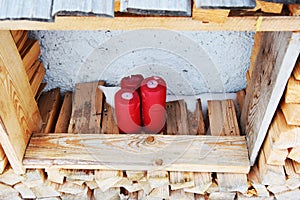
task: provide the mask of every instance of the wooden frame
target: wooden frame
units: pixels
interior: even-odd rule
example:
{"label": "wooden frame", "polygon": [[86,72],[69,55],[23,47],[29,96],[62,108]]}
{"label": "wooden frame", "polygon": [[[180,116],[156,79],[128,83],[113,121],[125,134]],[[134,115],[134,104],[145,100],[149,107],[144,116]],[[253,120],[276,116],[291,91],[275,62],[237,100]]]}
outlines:
{"label": "wooden frame", "polygon": [[211,22],[207,23],[197,20],[195,20],[190,17],[125,17],[105,18],[97,17],[57,16],[54,22],[43,22],[24,20],[6,20],[0,21],[0,30],[108,30],[124,30],[147,29],[158,29],[181,30],[209,30],[216,31],[220,30],[229,31],[296,31],[300,30],[300,17],[296,16],[259,16],[227,17],[224,23],[215,23]]}

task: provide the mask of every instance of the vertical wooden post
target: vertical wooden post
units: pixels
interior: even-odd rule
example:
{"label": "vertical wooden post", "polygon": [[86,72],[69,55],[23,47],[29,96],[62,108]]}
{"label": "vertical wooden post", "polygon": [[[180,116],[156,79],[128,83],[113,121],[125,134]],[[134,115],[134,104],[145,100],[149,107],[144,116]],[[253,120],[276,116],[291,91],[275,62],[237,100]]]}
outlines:
{"label": "vertical wooden post", "polygon": [[288,80],[295,65],[300,49],[300,33],[286,32],[262,32],[260,40],[261,42],[253,69],[250,82],[246,96],[241,116],[241,124],[243,133],[247,135],[247,141],[251,165],[255,163],[256,158],[263,142],[272,119],[283,93]]}
{"label": "vertical wooden post", "polygon": [[22,61],[17,48],[9,31],[0,31],[0,99],[0,142],[14,171],[19,174],[24,172],[22,165],[22,161],[24,153],[32,132],[39,132],[42,124],[41,117],[30,86]]}

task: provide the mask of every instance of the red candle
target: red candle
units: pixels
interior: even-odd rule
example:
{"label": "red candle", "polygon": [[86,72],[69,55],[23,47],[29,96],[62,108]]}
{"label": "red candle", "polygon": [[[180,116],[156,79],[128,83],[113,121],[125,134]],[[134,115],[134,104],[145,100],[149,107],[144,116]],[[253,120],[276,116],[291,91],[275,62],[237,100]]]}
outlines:
{"label": "red candle", "polygon": [[117,124],[121,133],[138,133],[141,131],[141,127],[140,106],[140,98],[137,92],[133,90],[129,89],[120,89],[115,95],[115,110],[116,114]]}
{"label": "red candle", "polygon": [[154,133],[152,134],[158,133],[162,130],[165,124],[165,120],[166,118],[165,114],[166,100],[166,85],[165,81],[161,78],[156,76],[153,76],[148,78],[144,79],[141,85],[142,110],[142,114],[143,118],[144,128],[147,133]]}
{"label": "red candle", "polygon": [[138,75],[133,75],[125,77],[121,79],[121,88],[126,88],[136,90],[140,87],[141,83],[143,80],[144,79],[142,75],[140,74],[136,74]]}

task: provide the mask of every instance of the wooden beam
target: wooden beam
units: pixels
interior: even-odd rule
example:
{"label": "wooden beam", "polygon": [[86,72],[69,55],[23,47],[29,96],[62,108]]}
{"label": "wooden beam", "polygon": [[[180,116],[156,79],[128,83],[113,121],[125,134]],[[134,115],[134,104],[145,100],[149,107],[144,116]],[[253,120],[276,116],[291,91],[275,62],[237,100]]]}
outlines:
{"label": "wooden beam", "polygon": [[71,115],[72,109],[72,99],[73,93],[69,91],[65,93],[64,99],[62,105],[55,128],[55,133],[63,133],[68,131],[68,128]]}
{"label": "wooden beam", "polygon": [[[33,134],[27,149],[23,163],[28,168],[44,168],[53,165],[63,168],[107,169],[124,170],[151,170],[160,168],[163,170],[174,171],[213,172],[223,172],[248,173],[249,167],[245,138],[241,136],[188,136],[178,135],[174,136],[168,135],[154,135],[106,134]],[[131,159],[127,159],[129,155]],[[227,159],[220,159],[222,157]]]}
{"label": "wooden beam", "polygon": [[300,33],[284,32],[262,32],[261,44],[252,74],[252,77],[250,83],[246,97],[241,117],[241,125],[243,133],[247,135],[247,141],[251,165],[254,164],[260,148],[262,144],[274,114],[276,110],[288,80],[298,57],[300,49]]}
{"label": "wooden beam", "polygon": [[0,124],[1,128],[0,133],[0,141],[2,146],[11,165],[16,173],[23,173],[22,160],[28,142],[32,132],[36,132],[40,131],[42,122],[41,118],[33,93],[32,93],[22,61],[16,46],[10,32],[8,31],[0,31],[0,38],[1,42],[0,47],[0,92],[1,90],[0,103],[1,107],[0,112],[1,123]]}
{"label": "wooden beam", "polygon": [[221,30],[244,31],[296,31],[300,30],[300,17],[280,16],[248,16],[228,17],[224,23],[204,23],[198,20],[194,20],[189,17],[129,17],[123,16],[112,18],[107,18],[83,16],[56,16],[54,22],[45,22],[25,20],[6,20],[0,21],[0,29],[3,30],[107,30],[105,29],[114,30],[131,30],[155,28],[158,29],[181,30]]}

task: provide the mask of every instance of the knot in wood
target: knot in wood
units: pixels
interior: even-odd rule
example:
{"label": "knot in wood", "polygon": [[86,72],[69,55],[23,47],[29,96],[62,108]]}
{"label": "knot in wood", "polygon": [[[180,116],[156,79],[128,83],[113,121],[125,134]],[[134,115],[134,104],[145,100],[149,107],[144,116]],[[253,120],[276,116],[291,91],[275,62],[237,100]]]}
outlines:
{"label": "knot in wood", "polygon": [[155,140],[155,137],[153,136],[148,136],[146,139],[146,143],[151,144],[153,144]]}
{"label": "knot in wood", "polygon": [[156,160],[155,161],[155,165],[160,166],[163,164],[163,160],[162,159],[158,159]]}

